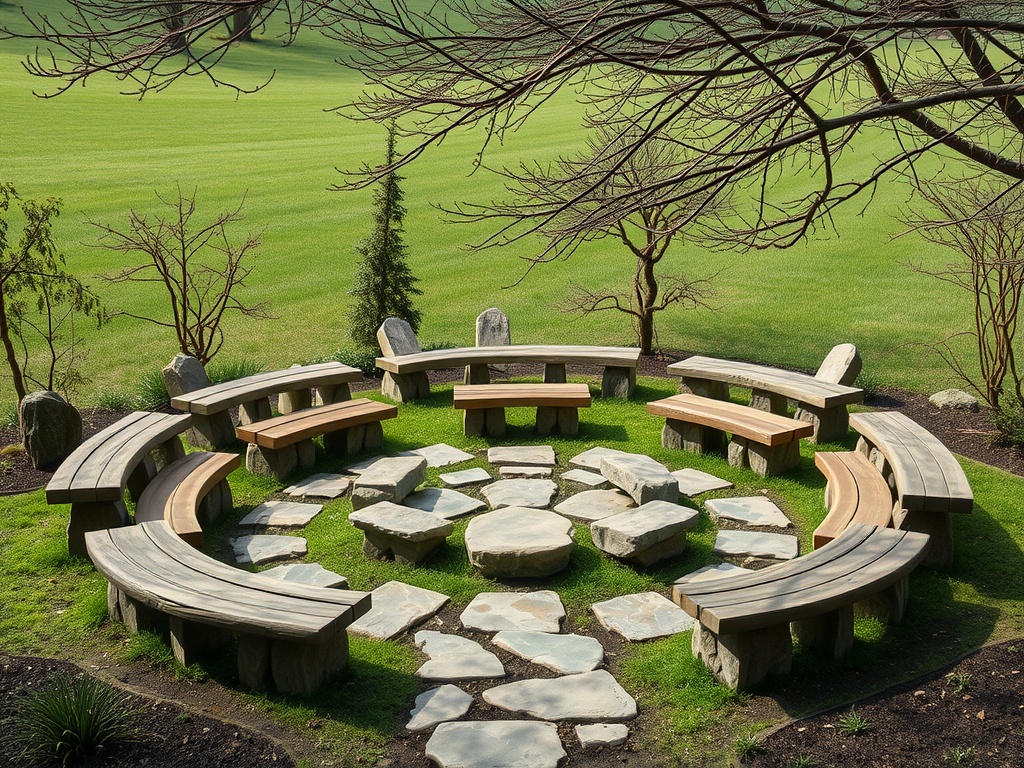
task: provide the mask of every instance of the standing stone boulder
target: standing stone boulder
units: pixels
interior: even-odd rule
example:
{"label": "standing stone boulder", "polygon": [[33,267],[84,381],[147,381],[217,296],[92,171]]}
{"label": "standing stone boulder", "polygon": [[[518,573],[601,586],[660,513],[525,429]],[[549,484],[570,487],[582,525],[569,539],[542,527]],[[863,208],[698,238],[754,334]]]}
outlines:
{"label": "standing stone boulder", "polygon": [[36,391],[25,396],[20,405],[19,415],[25,450],[36,469],[51,469],[57,466],[82,443],[82,420],[78,411],[54,391]]}
{"label": "standing stone boulder", "polygon": [[[235,441],[235,430],[228,411],[206,415],[193,414],[190,426],[186,433],[186,439],[194,446],[206,449],[228,447]],[[171,398],[212,386],[211,382],[202,364],[194,357],[178,353],[162,371],[165,386]]]}
{"label": "standing stone boulder", "polygon": [[837,384],[852,386],[862,369],[862,360],[855,345],[847,343],[834,346],[827,355],[816,373],[815,378]]}
{"label": "standing stone boulder", "polygon": [[168,392],[172,398],[189,392],[208,387],[212,384],[202,364],[194,357],[179,353],[172,360],[162,371],[163,378]]}
{"label": "standing stone boulder", "polygon": [[389,317],[382,324],[377,332],[377,339],[384,357],[399,356],[418,353],[422,351],[414,332],[409,323],[401,318]]}
{"label": "standing stone boulder", "polygon": [[[489,308],[480,314],[476,319],[475,340],[475,346],[480,347],[505,346],[511,345],[510,323],[504,312],[497,308]],[[508,366],[496,365],[490,367],[503,372],[508,372]]]}
{"label": "standing stone boulder", "polygon": [[[418,353],[422,351],[412,328],[406,320],[390,316],[382,323],[377,332],[377,339],[384,357],[395,357]],[[428,397],[430,393],[428,376],[426,370],[405,374],[399,374],[385,371],[381,383],[382,394],[397,402],[402,403]]]}

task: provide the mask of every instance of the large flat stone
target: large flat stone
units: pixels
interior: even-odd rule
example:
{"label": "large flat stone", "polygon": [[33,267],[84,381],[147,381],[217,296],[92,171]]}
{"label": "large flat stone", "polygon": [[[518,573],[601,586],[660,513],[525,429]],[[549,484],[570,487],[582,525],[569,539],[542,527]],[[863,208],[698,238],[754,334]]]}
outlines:
{"label": "large flat stone", "polygon": [[345,494],[351,486],[352,478],[338,474],[317,473],[284,489],[284,493],[293,496],[304,496],[320,498],[336,498]]}
{"label": "large flat stone", "polygon": [[319,563],[300,563],[280,565],[260,572],[261,575],[289,582],[327,588],[349,589],[348,579],[324,568]]}
{"label": "large flat stone", "polygon": [[229,539],[237,563],[243,564],[248,563],[259,565],[280,560],[302,557],[307,553],[307,543],[305,538],[292,536],[259,534]]}
{"label": "large flat stone", "polygon": [[573,466],[600,472],[601,468],[601,460],[608,456],[617,456],[625,454],[620,450],[597,446],[581,453],[570,459],[569,464]]}
{"label": "large flat stone", "polygon": [[691,497],[712,491],[733,488],[732,483],[705,472],[690,468],[685,468],[671,473],[677,480],[681,494]]}
{"label": "large flat stone", "polygon": [[400,453],[399,456],[419,456],[425,459],[429,467],[442,467],[467,461],[473,459],[473,455],[449,445],[441,443]]}
{"label": "large flat stone", "polygon": [[473,696],[452,684],[446,684],[421,693],[417,696],[406,727],[409,731],[418,731],[430,728],[440,723],[456,720],[467,713],[473,701]]}
{"label": "large flat stone", "polygon": [[578,483],[595,488],[603,485],[607,485],[608,481],[599,473],[583,469],[572,469],[561,474],[561,479]]}
{"label": "large flat stone", "polygon": [[678,482],[664,466],[647,456],[636,454],[622,454],[617,456],[606,456],[602,458],[601,473],[610,482],[630,495],[638,505],[651,501],[662,500],[675,503],[679,497]]}
{"label": "large flat stone", "polygon": [[622,513],[633,508],[635,504],[629,495],[617,489],[611,490],[593,490],[585,491],[575,494],[554,507],[556,512],[575,521],[586,522],[591,522]]}
{"label": "large flat stone", "polygon": [[499,468],[499,475],[504,478],[547,478],[552,476],[552,467],[533,466],[504,465]]}
{"label": "large flat stone", "polygon": [[672,635],[689,630],[693,625],[693,619],[673,602],[656,592],[647,592],[619,597],[593,604],[592,609],[601,624],[610,631],[616,632],[628,640],[639,641]]}
{"label": "large flat stone", "polygon": [[421,541],[449,535],[454,529],[454,524],[430,513],[385,501],[352,512],[349,517],[350,523],[361,530],[369,530],[412,541]]}
{"label": "large flat stone", "polygon": [[241,526],[263,526],[283,528],[295,528],[304,527],[318,514],[322,511],[323,506],[318,504],[310,504],[287,501],[270,500],[256,507],[237,524]]}
{"label": "large flat stone", "polygon": [[378,455],[347,466],[343,468],[344,472],[355,475],[360,475],[379,461],[385,457]]}
{"label": "large flat stone", "polygon": [[699,511],[666,501],[652,501],[626,512],[596,521],[591,526],[592,541],[599,549],[616,557],[628,559],[697,525],[699,518]]}
{"label": "large flat stone", "polygon": [[598,723],[594,724],[577,725],[574,730],[582,748],[586,750],[620,745],[626,741],[629,731],[626,725],[619,723]]}
{"label": "large flat stone", "polygon": [[547,590],[529,592],[505,592],[479,593],[459,616],[465,628],[489,632],[509,630],[557,633],[560,627],[560,622],[565,616],[565,610],[557,593]]}
{"label": "large flat stone", "polygon": [[527,507],[543,509],[549,506],[557,493],[557,486],[553,481],[545,479],[512,479],[508,480],[500,480],[482,488],[481,492],[493,510],[505,507]]}
{"label": "large flat stone", "polygon": [[593,637],[571,634],[555,634],[547,632],[504,630],[497,633],[492,640],[493,644],[533,663],[538,664],[561,674],[578,674],[596,669],[604,660],[604,649],[600,642]]}
{"label": "large flat stone", "polygon": [[418,457],[397,457],[380,459],[362,472],[353,484],[352,501],[354,509],[360,509],[385,500],[398,504],[419,485],[425,480],[426,460]]}
{"label": "large flat stone", "polygon": [[617,682],[611,674],[603,669],[551,679],[528,679],[502,685],[484,691],[483,698],[489,704],[510,711],[550,721],[592,721],[627,720],[635,717],[637,713],[636,702]]}
{"label": "large flat stone", "polygon": [[547,445],[539,446],[514,446],[494,447],[489,449],[487,458],[489,462],[495,465],[505,464],[529,466],[554,466],[556,462],[553,446]]}
{"label": "large flat stone", "polygon": [[449,520],[464,516],[487,508],[487,504],[481,500],[473,498],[452,489],[430,488],[424,488],[409,495],[403,501],[403,505],[423,511]]}
{"label": "large flat stone", "polygon": [[747,531],[723,530],[718,533],[713,551],[717,555],[723,557],[751,557],[787,560],[795,558],[798,554],[799,548],[797,536],[781,534]]}
{"label": "large flat stone", "polygon": [[450,473],[443,473],[439,475],[439,479],[448,486],[457,487],[491,481],[493,477],[484,469],[479,467]]}
{"label": "large flat stone", "polygon": [[446,634],[430,630],[420,630],[414,637],[415,643],[430,659],[415,673],[423,679],[443,681],[452,681],[499,678],[505,676],[505,670],[498,657],[483,648],[473,640],[452,634]]}
{"label": "large flat stone", "polygon": [[724,562],[718,564],[708,565],[698,569],[675,580],[674,585],[684,585],[699,581],[726,575],[749,573],[753,570],[729,563]]}
{"label": "large flat stone", "polygon": [[449,597],[437,592],[391,580],[372,591],[371,610],[349,625],[349,630],[358,634],[382,640],[388,640],[431,617],[449,601]]}
{"label": "large flat stone", "polygon": [[503,720],[442,723],[435,730],[425,747],[426,756],[441,768],[556,768],[566,755],[554,723],[527,721]]}
{"label": "large flat stone", "polygon": [[750,497],[741,497],[710,499],[705,502],[705,508],[713,519],[725,519],[753,526],[791,527],[792,523],[781,510],[769,499],[763,496],[752,496]]}
{"label": "large flat stone", "polygon": [[547,576],[560,571],[568,565],[574,545],[571,521],[552,512],[522,507],[506,507],[472,519],[465,530],[465,545],[471,564],[485,576],[499,578],[531,578]]}

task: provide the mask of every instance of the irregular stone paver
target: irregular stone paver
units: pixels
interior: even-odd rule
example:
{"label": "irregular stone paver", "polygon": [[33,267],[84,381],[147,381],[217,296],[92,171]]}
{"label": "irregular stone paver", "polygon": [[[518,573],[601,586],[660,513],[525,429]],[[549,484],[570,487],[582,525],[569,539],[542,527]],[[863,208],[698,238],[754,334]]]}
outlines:
{"label": "irregular stone paver", "polygon": [[504,465],[499,468],[499,475],[502,477],[544,478],[552,476],[552,467],[530,466],[524,466]]}
{"label": "irregular stone paver", "polygon": [[751,497],[742,497],[711,499],[705,502],[705,508],[713,519],[727,519],[754,526],[792,527],[792,523],[781,510],[769,499],[763,496],[753,496]]}
{"label": "irregular stone paver", "polygon": [[553,481],[545,479],[511,479],[500,480],[482,488],[481,492],[493,510],[505,507],[529,507],[543,509],[550,505],[557,493],[557,486]]}
{"label": "irregular stone paver", "polygon": [[306,496],[324,498],[336,498],[347,492],[351,484],[351,478],[339,474],[319,473],[310,476],[295,484],[284,489],[284,493],[294,496]]}
{"label": "irregular stone paver", "polygon": [[562,746],[555,724],[533,721],[504,720],[443,723],[437,727],[425,747],[426,756],[441,768],[556,768],[566,754]]}
{"label": "irregular stone paver", "polygon": [[353,484],[352,501],[354,509],[360,509],[382,501],[388,501],[398,504],[425,480],[426,460],[421,457],[398,457],[381,459],[363,471]]}
{"label": "irregular stone paver", "polygon": [[450,681],[498,678],[505,676],[505,670],[497,656],[483,648],[473,640],[456,635],[429,630],[420,630],[414,637],[415,642],[430,659],[415,673],[423,679]]}
{"label": "irregular stone paver", "polygon": [[497,633],[492,640],[493,644],[533,663],[543,666],[561,674],[578,674],[596,669],[604,659],[604,649],[600,642],[593,637],[571,634],[554,634],[546,632],[505,630]]}
{"label": "irregular stone paver", "polygon": [[425,488],[408,496],[403,500],[402,504],[449,520],[464,516],[487,508],[487,503],[451,489]]}
{"label": "irregular stone paver", "polygon": [[470,563],[486,577],[541,577],[556,573],[568,565],[574,545],[571,521],[550,511],[520,507],[506,507],[496,511],[487,513],[471,520],[465,531],[465,544]]}
{"label": "irregular stone paver", "polygon": [[431,553],[444,544],[446,537],[454,531],[454,524],[450,521],[431,513],[385,501],[355,510],[349,515],[349,522],[364,533],[363,552],[369,557],[381,559],[391,554],[398,560],[418,565]]}
{"label": "irregular stone paver", "polygon": [[489,448],[487,458],[489,462],[496,465],[503,464],[541,466],[554,466],[556,462],[553,446],[547,445],[539,446],[506,446]]}
{"label": "irregular stone paver", "polygon": [[229,539],[237,563],[251,563],[255,565],[259,565],[280,560],[304,556],[307,552],[307,543],[305,538],[292,536],[259,534]]}
{"label": "irregular stone paver", "polygon": [[798,541],[796,536],[781,534],[747,531],[723,530],[718,533],[713,550],[716,555],[723,557],[755,557],[788,560],[798,556]]}
{"label": "irregular stone paver", "polygon": [[421,693],[417,696],[406,728],[411,731],[425,730],[439,723],[456,720],[467,713],[473,701],[473,696],[452,684],[446,684]]}
{"label": "irregular stone paver", "polygon": [[647,592],[619,597],[593,604],[592,609],[601,624],[610,631],[615,632],[632,641],[639,641],[676,634],[692,629],[694,619],[670,600],[655,592]]}
{"label": "irregular stone paver", "polygon": [[675,502],[679,499],[678,482],[664,466],[647,456],[638,454],[623,454],[616,456],[606,456],[602,459],[601,472],[604,477],[627,493],[640,505],[649,501],[660,500]]}
{"label": "irregular stone paver", "polygon": [[558,595],[549,589],[525,593],[515,592],[479,593],[459,616],[465,628],[491,632],[507,630],[532,631],[555,633],[559,631],[561,621],[565,616],[565,610]]}
{"label": "irregular stone paver", "polygon": [[724,562],[722,563],[705,566],[681,577],[673,583],[677,585],[683,585],[698,581],[725,575],[747,573],[753,572],[752,570],[730,563]]}
{"label": "irregular stone paver", "polygon": [[450,473],[443,473],[439,475],[440,480],[447,485],[453,487],[457,487],[484,482],[490,482],[492,479],[491,475],[484,469],[479,467]]}
{"label": "irregular stone paver", "polygon": [[677,480],[681,494],[688,496],[695,496],[712,491],[725,489],[734,487],[732,483],[705,472],[690,468],[685,468],[671,473]]}
{"label": "irregular stone paver", "polygon": [[344,472],[357,475],[361,474],[378,461],[385,457],[378,455],[345,467],[343,469]]}
{"label": "irregular stone paver", "polygon": [[552,679],[528,679],[502,685],[484,691],[483,698],[487,703],[512,712],[519,712],[542,719],[554,721],[598,721],[631,719],[637,715],[636,701],[615,681],[613,676],[604,669],[581,674],[564,676]]}
{"label": "irregular stone paver", "polygon": [[596,521],[591,526],[592,542],[601,550],[616,557],[635,560],[646,566],[665,558],[679,554],[686,546],[686,531],[696,526],[699,520],[699,511],[664,501],[652,501],[617,515]]}
{"label": "irregular stone paver", "polygon": [[624,451],[598,446],[581,453],[570,459],[569,463],[571,466],[594,470],[600,473],[602,457],[610,456],[622,455]]}
{"label": "irregular stone paver", "polygon": [[636,505],[628,494],[616,489],[611,490],[593,490],[585,491],[575,494],[554,507],[556,512],[576,521],[591,522],[622,513]]}
{"label": "irregular stone paver", "polygon": [[573,469],[562,473],[561,479],[575,482],[592,487],[596,487],[607,484],[607,480],[599,473],[583,469]]}
{"label": "irregular stone paver", "polygon": [[616,746],[625,742],[628,736],[629,730],[626,725],[618,723],[596,723],[575,726],[575,733],[583,749],[593,749],[604,747]]}
{"label": "irregular stone paver", "polygon": [[318,514],[322,511],[323,505],[285,501],[271,500],[259,505],[254,509],[239,522],[238,526],[268,526],[284,528],[296,528],[305,526]]}
{"label": "irregular stone paver", "polygon": [[280,565],[260,572],[261,575],[286,581],[314,586],[329,588],[348,589],[348,579],[324,568],[319,563],[301,563]]}
{"label": "irregular stone paver", "polygon": [[426,459],[429,467],[442,467],[463,462],[472,459],[473,455],[449,445],[443,443],[415,449],[398,454],[401,456],[418,455]]}
{"label": "irregular stone paver", "polygon": [[449,601],[449,597],[437,592],[396,581],[390,581],[373,590],[371,600],[372,608],[349,626],[349,630],[358,634],[382,640],[388,640],[431,617]]}

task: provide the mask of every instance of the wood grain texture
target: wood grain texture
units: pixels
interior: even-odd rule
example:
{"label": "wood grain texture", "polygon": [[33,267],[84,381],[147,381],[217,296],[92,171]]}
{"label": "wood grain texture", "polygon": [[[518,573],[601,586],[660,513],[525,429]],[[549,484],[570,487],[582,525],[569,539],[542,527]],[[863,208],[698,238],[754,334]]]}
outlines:
{"label": "wood grain texture", "polygon": [[453,395],[453,404],[456,409],[473,410],[477,409],[511,407],[591,407],[591,397],[588,386],[584,384],[503,384],[455,385]]}
{"label": "wood grain texture", "polygon": [[380,357],[375,360],[378,368],[393,373],[401,374],[471,365],[497,365],[515,363],[572,364],[601,365],[636,369],[639,362],[640,348],[551,345],[508,345],[510,346],[470,347],[435,350],[400,356]]}
{"label": "wood grain texture", "polygon": [[682,394],[647,403],[647,412],[654,415],[700,425],[728,432],[768,446],[780,445],[804,437],[812,436],[814,428],[812,424],[729,402],[706,398],[690,394]]}
{"label": "wood grain texture", "polygon": [[875,466],[860,452],[816,452],[815,463],[829,483],[830,502],[828,514],[815,530],[813,535],[814,549],[819,548],[838,536],[852,523],[858,522],[887,528],[891,524],[893,500],[889,487]]}
{"label": "wood grain texture", "polygon": [[320,435],[347,428],[398,417],[397,406],[361,398],[298,411],[289,414],[236,427],[236,434],[241,440],[268,448],[277,449]]}

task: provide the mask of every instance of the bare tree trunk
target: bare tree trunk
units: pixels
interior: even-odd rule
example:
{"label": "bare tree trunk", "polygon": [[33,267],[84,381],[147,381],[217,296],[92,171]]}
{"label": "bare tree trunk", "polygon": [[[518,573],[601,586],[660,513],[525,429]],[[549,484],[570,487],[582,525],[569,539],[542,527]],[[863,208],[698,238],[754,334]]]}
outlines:
{"label": "bare tree trunk", "polygon": [[252,42],[253,40],[251,24],[254,16],[254,11],[247,9],[235,11],[232,17],[231,37],[233,41],[240,42]]}
{"label": "bare tree trunk", "polygon": [[634,285],[637,309],[637,333],[641,354],[648,355],[652,354],[655,328],[655,314],[659,288],[655,270],[656,262],[652,255],[657,245],[657,240],[653,237],[653,233],[648,232],[648,242],[646,248],[638,253],[638,262]]}
{"label": "bare tree trunk", "polygon": [[27,394],[25,386],[23,373],[14,348],[10,333],[10,326],[8,321],[6,304],[0,292],[0,334],[5,350],[19,404]]}
{"label": "bare tree trunk", "polygon": [[185,26],[182,3],[172,3],[167,5],[168,15],[164,22],[167,29],[173,33],[177,33],[169,40],[169,45],[173,53],[178,53],[187,50],[188,45],[186,35],[181,31]]}

